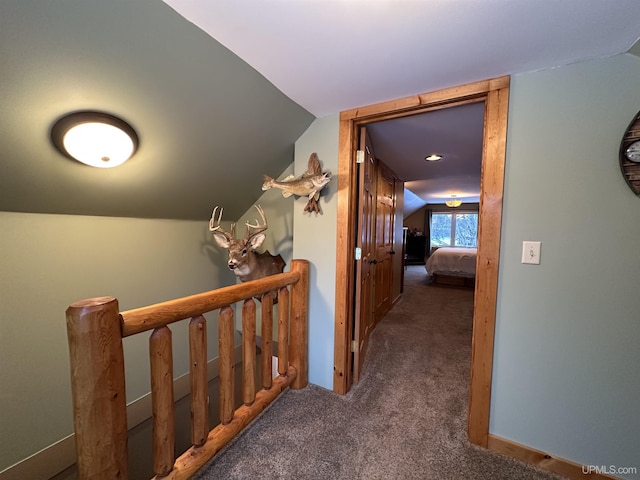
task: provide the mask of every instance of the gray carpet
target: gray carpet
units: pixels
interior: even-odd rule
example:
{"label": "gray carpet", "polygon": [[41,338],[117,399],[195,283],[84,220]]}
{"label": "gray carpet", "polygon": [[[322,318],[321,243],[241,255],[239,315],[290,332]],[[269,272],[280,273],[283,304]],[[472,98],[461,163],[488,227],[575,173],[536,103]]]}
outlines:
{"label": "gray carpet", "polygon": [[289,390],[239,437],[220,453],[194,478],[201,479],[394,479],[500,479],[547,480],[560,478],[501,455],[470,445],[466,439],[466,423],[473,303],[473,290],[428,285],[424,266],[411,266],[406,270],[404,295],[372,332],[362,380],[344,397],[314,385],[298,391]]}

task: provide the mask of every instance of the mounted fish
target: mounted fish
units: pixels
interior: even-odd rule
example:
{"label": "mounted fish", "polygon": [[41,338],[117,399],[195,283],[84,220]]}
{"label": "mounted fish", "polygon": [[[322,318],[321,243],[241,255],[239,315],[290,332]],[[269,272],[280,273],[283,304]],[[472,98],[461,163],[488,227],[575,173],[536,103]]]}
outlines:
{"label": "mounted fish", "polygon": [[270,177],[265,175],[262,190],[268,190],[272,188],[276,188],[282,190],[283,197],[287,198],[293,195],[299,197],[307,195],[309,199],[305,207],[304,211],[319,213],[320,211],[318,200],[320,196],[320,191],[328,184],[332,177],[330,170],[323,173],[318,157],[316,153],[312,153],[309,159],[307,171],[297,178],[293,175],[287,177],[280,181],[275,180]]}

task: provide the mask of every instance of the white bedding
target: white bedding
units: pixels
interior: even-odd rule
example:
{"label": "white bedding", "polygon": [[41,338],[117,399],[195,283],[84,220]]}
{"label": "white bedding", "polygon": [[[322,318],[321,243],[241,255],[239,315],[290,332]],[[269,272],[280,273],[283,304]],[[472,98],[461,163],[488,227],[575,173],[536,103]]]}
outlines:
{"label": "white bedding", "polygon": [[435,250],[426,261],[425,265],[427,272],[430,276],[437,274],[451,275],[469,277],[475,277],[476,269],[476,262],[477,248],[449,247],[442,247]]}

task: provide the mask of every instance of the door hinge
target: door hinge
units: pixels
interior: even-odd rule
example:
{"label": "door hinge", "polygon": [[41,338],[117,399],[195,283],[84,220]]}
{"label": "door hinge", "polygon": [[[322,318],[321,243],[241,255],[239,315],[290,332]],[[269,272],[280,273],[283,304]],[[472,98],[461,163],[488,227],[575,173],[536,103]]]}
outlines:
{"label": "door hinge", "polygon": [[362,251],[360,247],[356,247],[355,250],[355,260],[359,260],[361,259]]}
{"label": "door hinge", "polygon": [[354,353],[357,351],[358,345],[356,340],[352,340],[351,345],[351,352]]}
{"label": "door hinge", "polygon": [[357,150],[356,153],[356,163],[364,163],[365,157],[365,152],[362,150]]}

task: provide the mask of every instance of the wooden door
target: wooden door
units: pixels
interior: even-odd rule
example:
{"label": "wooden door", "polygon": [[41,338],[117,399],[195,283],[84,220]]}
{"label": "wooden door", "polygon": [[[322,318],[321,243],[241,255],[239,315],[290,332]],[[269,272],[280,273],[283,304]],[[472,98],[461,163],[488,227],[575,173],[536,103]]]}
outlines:
{"label": "wooden door", "polygon": [[358,187],[357,228],[356,248],[360,250],[359,259],[356,253],[355,310],[354,314],[353,365],[353,384],[358,382],[365,356],[369,335],[373,327],[373,272],[375,264],[374,237],[374,222],[375,194],[374,190],[375,162],[371,145],[367,138],[366,128],[362,127],[360,131],[359,151],[364,152],[364,160],[358,164],[357,183]]}
{"label": "wooden door", "polygon": [[352,337],[352,308],[354,300],[353,241],[352,225],[356,223],[357,206],[356,199],[355,165],[351,162],[359,126],[370,123],[475,101],[486,101],[482,160],[478,252],[478,265],[476,277],[468,418],[468,436],[471,443],[487,448],[489,437],[489,417],[491,401],[491,387],[500,249],[500,235],[508,110],[510,77],[504,76],[403,98],[340,112],[339,151],[338,228],[338,240],[336,254],[336,296],[334,378],[334,392],[345,395],[351,387],[349,362],[352,357],[344,346]]}
{"label": "wooden door", "polygon": [[393,172],[382,162],[378,162],[376,194],[375,252],[374,310],[374,319],[376,323],[388,312],[392,304],[393,272],[393,257],[394,247],[393,242],[394,220],[395,213],[394,208],[394,197],[395,193]]}

